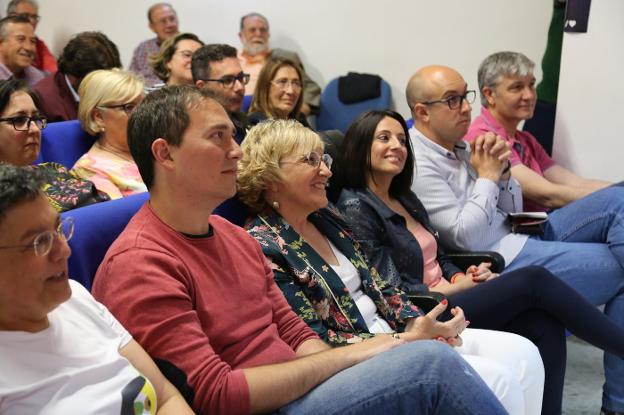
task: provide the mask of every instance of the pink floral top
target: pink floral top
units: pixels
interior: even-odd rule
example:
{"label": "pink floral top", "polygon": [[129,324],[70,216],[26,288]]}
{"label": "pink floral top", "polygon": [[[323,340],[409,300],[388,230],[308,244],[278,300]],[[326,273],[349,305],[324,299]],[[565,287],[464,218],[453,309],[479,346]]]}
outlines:
{"label": "pink floral top", "polygon": [[109,151],[103,149],[97,141],[87,153],[80,158],[73,167],[73,171],[80,177],[92,181],[99,190],[109,195],[111,199],[116,199],[138,193],[146,192],[148,190],[142,180],[136,164],[133,160],[129,160]]}

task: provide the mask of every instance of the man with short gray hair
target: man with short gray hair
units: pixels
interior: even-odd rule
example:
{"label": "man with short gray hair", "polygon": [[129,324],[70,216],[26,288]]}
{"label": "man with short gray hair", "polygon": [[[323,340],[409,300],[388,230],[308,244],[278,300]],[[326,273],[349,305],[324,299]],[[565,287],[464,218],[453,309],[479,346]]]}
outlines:
{"label": "man with short gray hair", "polygon": [[258,76],[267,59],[271,57],[282,57],[292,61],[299,66],[302,73],[303,89],[303,105],[301,110],[305,115],[318,114],[320,103],[321,88],[316,82],[312,80],[306,72],[300,59],[296,52],[277,48],[272,50],[269,45],[269,23],[266,17],[259,13],[255,12],[241,16],[240,25],[239,38],[243,46],[237,55],[239,59],[244,72],[250,74],[251,78],[247,90],[247,94],[253,94]]}
{"label": "man with short gray hair", "polygon": [[147,14],[150,29],[156,34],[156,37],[142,42],[135,48],[129,68],[130,70],[143,76],[146,87],[150,87],[163,81],[153,72],[148,62],[148,58],[153,54],[157,54],[163,41],[173,36],[179,32],[177,13],[169,3],[156,3],[149,8]]}
{"label": "man with short gray hair", "polygon": [[[35,0],[11,0],[7,6],[7,16],[23,16],[28,18],[36,31],[37,26],[40,19],[38,2]],[[49,74],[56,72],[57,68],[57,63],[55,58],[49,50],[47,46],[41,38],[37,37],[36,40],[36,49],[35,58],[32,65],[36,68]]]}
{"label": "man with short gray hair", "polygon": [[45,77],[44,73],[33,66],[32,65],[35,56],[36,46],[36,39],[33,26],[28,18],[23,16],[10,16],[0,20],[0,79],[5,79],[14,78],[22,80],[32,86]]}
{"label": "man with short gray hair", "polygon": [[534,63],[522,53],[505,51],[492,54],[481,63],[478,72],[478,80],[482,106],[481,113],[473,122],[464,139],[470,142],[483,133],[490,131],[502,137],[511,147],[511,172],[521,185],[526,210],[536,211],[562,207],[611,184],[605,181],[588,179],[575,174],[556,163],[546,152],[535,137],[530,132],[517,130],[519,123],[533,117],[537,99],[535,86]]}

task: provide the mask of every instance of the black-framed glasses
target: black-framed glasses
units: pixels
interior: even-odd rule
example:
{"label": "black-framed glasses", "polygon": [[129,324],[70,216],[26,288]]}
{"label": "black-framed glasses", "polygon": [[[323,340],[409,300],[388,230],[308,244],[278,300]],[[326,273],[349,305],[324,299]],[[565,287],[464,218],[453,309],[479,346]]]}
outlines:
{"label": "black-framed glasses", "polygon": [[45,128],[47,124],[47,118],[42,116],[37,115],[31,116],[20,115],[18,116],[4,118],[0,118],[0,122],[4,122],[11,123],[16,131],[28,131],[33,121],[37,127],[41,130]]}
{"label": "black-framed glasses", "polygon": [[244,85],[248,84],[250,79],[250,75],[242,72],[235,76],[231,75],[226,75],[219,79],[205,79],[202,81],[209,82],[217,82],[221,83],[225,87],[230,88],[234,86],[235,82],[238,81]]}
{"label": "black-framed glasses", "polygon": [[29,248],[33,248],[36,255],[42,257],[48,255],[52,248],[56,237],[61,238],[66,241],[68,241],[72,238],[74,231],[74,221],[73,217],[67,217],[60,222],[56,229],[43,232],[36,236],[32,243],[23,245],[2,246],[0,249]]}
{"label": "black-framed glasses", "polygon": [[421,103],[425,105],[430,105],[438,103],[445,103],[448,105],[449,109],[453,110],[461,107],[464,100],[471,104],[473,103],[476,97],[476,92],[473,90],[468,90],[462,95],[453,95],[443,99],[423,102]]}
{"label": "black-framed glasses", "polygon": [[100,108],[116,109],[120,109],[124,112],[129,116],[136,108],[139,105],[134,103],[129,103],[115,105],[112,105],[100,106]]}

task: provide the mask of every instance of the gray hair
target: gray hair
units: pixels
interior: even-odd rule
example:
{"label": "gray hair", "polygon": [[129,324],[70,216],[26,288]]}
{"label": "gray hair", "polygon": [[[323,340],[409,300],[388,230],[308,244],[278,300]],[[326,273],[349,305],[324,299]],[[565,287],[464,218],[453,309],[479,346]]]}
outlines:
{"label": "gray hair", "polygon": [[499,84],[503,75],[512,76],[525,76],[533,74],[535,63],[523,54],[518,52],[504,51],[495,53],[487,57],[480,65],[478,71],[478,83],[482,107],[488,107],[488,102],[482,90],[486,87],[493,89]]}
{"label": "gray hair", "polygon": [[9,15],[16,13],[15,11],[20,3],[27,3],[39,9],[39,5],[37,1],[35,0],[12,0],[8,3],[6,12],[8,16]]}
{"label": "gray hair", "polygon": [[252,12],[245,15],[241,17],[240,22],[240,30],[242,31],[244,27],[244,21],[248,18],[257,17],[262,19],[266,23],[267,29],[268,31],[269,27],[269,23],[267,18],[261,14],[256,12]]}
{"label": "gray hair", "polygon": [[0,220],[4,219],[6,212],[11,208],[21,202],[34,199],[38,196],[42,195],[41,188],[43,184],[43,176],[36,170],[29,166],[23,167],[0,163]]}
{"label": "gray hair", "polygon": [[24,16],[18,15],[11,15],[0,19],[0,42],[6,39],[8,35],[8,25],[12,23],[15,24],[28,24],[32,26],[30,19]]}

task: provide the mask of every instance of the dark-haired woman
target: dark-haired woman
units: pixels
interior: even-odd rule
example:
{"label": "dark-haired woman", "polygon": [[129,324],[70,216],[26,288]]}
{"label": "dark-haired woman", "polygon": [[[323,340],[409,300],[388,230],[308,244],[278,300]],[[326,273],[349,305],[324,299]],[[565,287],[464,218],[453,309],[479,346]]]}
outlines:
{"label": "dark-haired woman", "polygon": [[336,185],[342,188],[338,204],[370,262],[386,280],[406,291],[429,289],[447,295],[450,304],[461,307],[470,318],[471,327],[509,331],[527,337],[537,345],[544,363],[546,374],[542,414],[560,413],[566,360],[564,326],[576,335],[603,349],[620,355],[624,355],[624,331],[572,289],[549,272],[539,267],[530,267],[507,273],[499,278],[489,270],[489,264],[481,264],[463,271],[457,268],[446,258],[430,225],[426,211],[414,193],[410,190],[413,171],[413,154],[405,121],[399,114],[391,111],[371,111],[361,115],[349,128],[340,149],[335,174]]}

